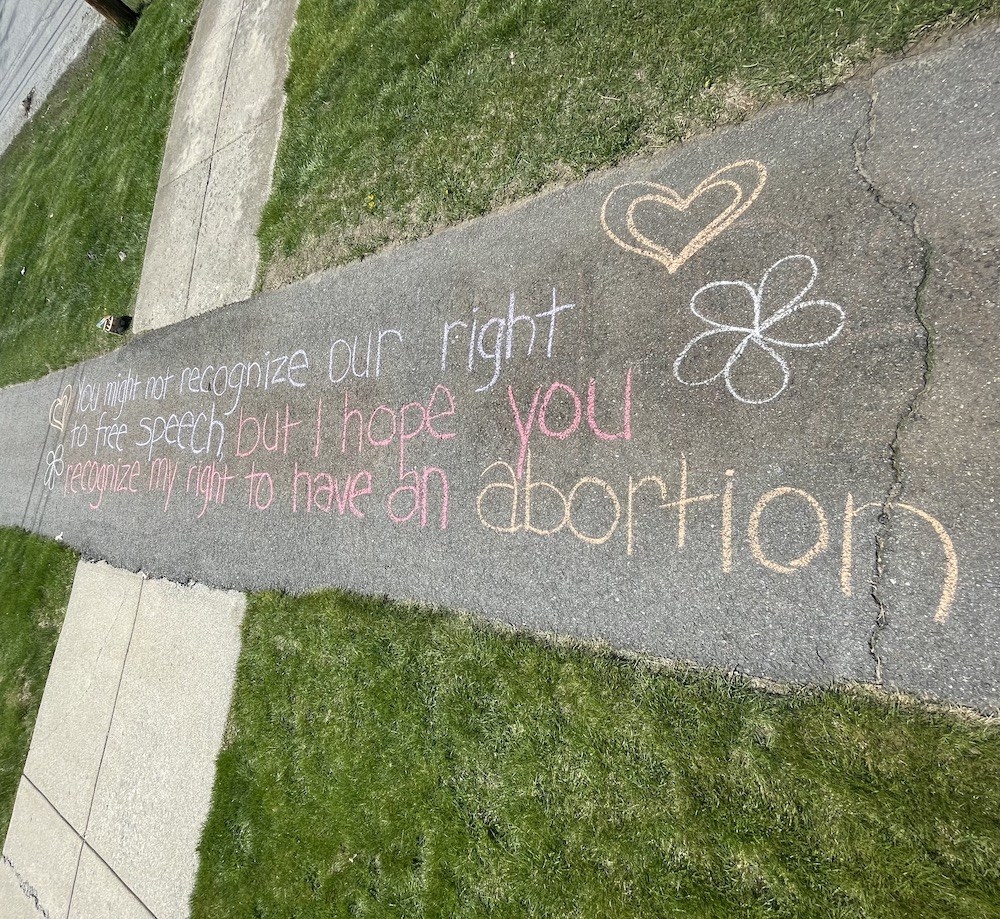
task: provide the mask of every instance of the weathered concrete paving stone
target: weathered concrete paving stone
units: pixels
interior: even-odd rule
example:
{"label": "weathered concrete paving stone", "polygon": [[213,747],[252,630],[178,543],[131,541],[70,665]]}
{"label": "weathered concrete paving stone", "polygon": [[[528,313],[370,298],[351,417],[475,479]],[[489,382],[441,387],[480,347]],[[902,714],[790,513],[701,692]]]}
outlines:
{"label": "weathered concrete paving stone", "polygon": [[252,293],[259,256],[256,232],[261,212],[269,194],[271,172],[275,154],[280,118],[276,115],[215,154],[205,201],[204,213],[187,306],[187,316],[196,315],[245,298]]}
{"label": "weathered concrete paving stone", "polygon": [[85,833],[108,731],[135,618],[143,577],[102,564],[80,561],[65,618],[39,710],[24,771],[27,776],[81,835]]}
{"label": "weathered concrete paving stone", "polygon": [[214,152],[216,135],[238,18],[238,11],[231,14],[227,21],[217,22],[217,12],[210,2],[199,18],[192,39],[192,45],[176,102],[165,149],[160,179],[161,187],[191,170],[196,165],[208,159]]}
{"label": "weathered concrete paving stone", "polygon": [[882,581],[889,620],[877,643],[886,679],[891,686],[974,705],[1000,705],[1000,565],[997,560],[998,515],[1000,511],[1000,366],[996,359],[996,331],[1000,312],[1000,32],[995,24],[960,43],[948,43],[932,53],[882,70],[875,79],[874,135],[864,156],[866,167],[885,198],[913,207],[919,232],[926,244],[930,269],[920,302],[933,339],[928,382],[901,434],[902,501],[934,511],[953,539],[958,562],[956,600],[945,616],[928,615],[928,603],[940,592],[944,576],[942,546],[917,547],[911,535],[922,523],[906,511],[893,515],[885,553],[886,571]]}
{"label": "weathered concrete paving stone", "polygon": [[187,915],[187,901],[197,869],[196,847],[209,806],[217,756],[227,715],[239,649],[239,632],[246,599],[237,594],[150,580],[144,584],[136,625],[94,800],[87,840],[121,879],[159,919],[178,919]]}
{"label": "weathered concrete paving stone", "polygon": [[217,147],[224,148],[255,127],[281,113],[283,106],[284,84],[288,63],[288,41],[293,27],[298,0],[248,0],[241,16],[233,50],[231,67],[222,106]]}
{"label": "weathered concrete paving stone", "polygon": [[68,919],[143,919],[158,919],[122,882],[89,846],[84,846],[81,856]]}
{"label": "weathered concrete paving stone", "polygon": [[66,919],[77,865],[82,843],[79,837],[28,781],[22,777],[3,850],[3,859],[0,865],[0,914],[6,919],[37,919],[42,914],[52,919]]}
{"label": "weathered concrete paving stone", "polygon": [[135,308],[134,329],[138,333],[182,320],[185,314],[209,177],[210,163],[206,161],[195,166],[187,172],[159,189],[151,222],[142,275]]}

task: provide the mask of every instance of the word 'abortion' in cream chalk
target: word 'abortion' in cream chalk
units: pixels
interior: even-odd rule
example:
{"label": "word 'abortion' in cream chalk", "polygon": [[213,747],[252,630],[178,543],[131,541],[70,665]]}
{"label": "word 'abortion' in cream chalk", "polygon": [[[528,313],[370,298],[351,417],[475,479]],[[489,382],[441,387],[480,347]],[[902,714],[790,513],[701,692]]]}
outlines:
{"label": "word 'abortion' in cream chalk", "polygon": [[[497,460],[484,469],[480,478],[488,480],[476,497],[476,512],[482,527],[499,534],[550,537],[565,531],[585,544],[604,545],[621,532],[627,557],[636,553],[636,524],[654,511],[665,511],[676,520],[676,549],[684,550],[689,534],[689,515],[712,505],[719,516],[718,560],[722,572],[732,572],[735,549],[734,534],[737,492],[735,470],[726,470],[721,490],[691,495],[686,455],[680,458],[680,485],[673,494],[660,474],[631,474],[616,485],[595,476],[582,476],[568,487],[540,477],[532,468],[531,454],[528,450],[522,476],[508,462]],[[755,561],[775,574],[792,575],[809,567],[830,548],[830,517],[818,499],[806,490],[788,485],[771,488],[757,499],[746,521],[746,542]],[[917,507],[899,502],[868,502],[856,506],[852,492],[846,493],[841,528],[839,586],[845,598],[852,596],[855,520],[866,511],[873,520],[889,510],[900,511],[928,525],[940,545],[942,556],[942,588],[934,619],[940,623],[947,619],[957,593],[959,566],[953,541],[939,520]],[[785,531],[781,510],[790,506],[806,509],[815,522],[815,537],[797,556],[783,560],[770,557],[765,538],[768,521],[775,533]],[[586,529],[580,518],[599,519],[601,528]]]}

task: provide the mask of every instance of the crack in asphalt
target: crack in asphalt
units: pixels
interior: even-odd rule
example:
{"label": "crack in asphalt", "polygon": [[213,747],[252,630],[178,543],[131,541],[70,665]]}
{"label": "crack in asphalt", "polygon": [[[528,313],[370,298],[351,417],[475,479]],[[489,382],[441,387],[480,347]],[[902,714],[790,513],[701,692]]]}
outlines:
{"label": "crack in asphalt", "polygon": [[934,362],[933,331],[924,309],[926,289],[931,274],[932,246],[920,229],[918,209],[914,202],[895,201],[885,197],[865,167],[864,157],[876,131],[876,108],[878,96],[874,74],[868,81],[867,92],[868,100],[863,122],[853,137],[854,171],[878,205],[889,211],[906,229],[920,247],[919,262],[921,273],[914,292],[914,315],[920,330],[920,343],[922,347],[922,368],[919,382],[914,389],[895,426],[888,450],[892,479],[882,502],[874,542],[874,568],[869,592],[877,611],[868,636],[868,649],[875,666],[875,683],[880,686],[883,681],[883,660],[878,648],[880,637],[888,622],[887,604],[883,594],[882,581],[888,565],[888,542],[892,525],[892,505],[901,498],[905,488],[905,475],[902,454],[902,438],[908,428],[918,417],[918,408],[930,386]]}

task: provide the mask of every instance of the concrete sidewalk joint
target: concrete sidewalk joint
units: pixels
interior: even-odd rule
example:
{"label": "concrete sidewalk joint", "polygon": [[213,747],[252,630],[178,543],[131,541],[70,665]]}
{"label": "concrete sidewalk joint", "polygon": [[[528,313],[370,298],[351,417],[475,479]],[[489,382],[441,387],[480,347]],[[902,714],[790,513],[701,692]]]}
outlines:
{"label": "concrete sidewalk joint", "polygon": [[84,900],[101,895],[135,902],[128,912],[165,919],[184,917],[197,868],[196,846],[210,802],[215,760],[223,735],[235,674],[245,597],[239,594],[152,580],[101,564],[81,561],[41,708],[3,853],[18,870],[18,891],[0,884],[0,916],[14,915],[28,884],[52,918],[74,916]]}
{"label": "concrete sidewalk joint", "polygon": [[[143,916],[158,919],[141,900],[101,857],[86,840],[85,834],[80,834],[59,811],[37,786],[24,776],[24,780],[49,806],[54,814],[61,818],[67,827],[75,833],[81,844],[80,854],[77,861],[70,890],[68,918],[74,915],[73,906],[77,903],[76,896],[78,889],[83,890],[85,885],[79,885],[81,860],[88,854],[95,860],[99,862],[131,901],[141,909]],[[38,903],[37,892],[24,881],[22,888],[30,899]],[[88,911],[84,910],[85,917]]]}

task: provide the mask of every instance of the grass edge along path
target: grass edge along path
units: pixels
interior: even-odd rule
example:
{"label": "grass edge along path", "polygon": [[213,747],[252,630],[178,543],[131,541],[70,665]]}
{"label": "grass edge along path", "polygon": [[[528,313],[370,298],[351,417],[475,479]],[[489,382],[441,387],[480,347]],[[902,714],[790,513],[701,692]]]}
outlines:
{"label": "grass edge along path", "polygon": [[291,41],[286,107],[271,196],[262,216],[259,285],[268,289],[497,209],[556,183],[565,183],[633,155],[659,149],[716,126],[738,122],[770,101],[804,98],[845,80],[859,64],[903,50],[920,36],[1000,11],[1000,0],[703,0],[686,4],[668,0],[440,0],[417,4],[406,0],[301,0]]}
{"label": "grass edge along path", "polygon": [[135,303],[167,134],[200,0],[152,0],[144,4],[137,28],[126,38],[109,25],[101,28],[89,46],[66,73],[0,159],[0,386],[28,380],[112,349],[119,341],[96,328],[97,319],[106,314],[130,314]]}
{"label": "grass edge along path", "polygon": [[31,739],[40,702],[68,603],[78,560],[76,552],[56,542],[15,529],[0,528],[0,841],[5,837]]}
{"label": "grass edge along path", "polygon": [[234,698],[204,834],[193,917],[393,916],[782,917],[976,917],[1000,916],[1000,733],[995,724],[842,689],[772,693],[712,673],[673,668],[503,632],[470,619],[331,591],[300,598],[270,593],[250,596]]}

